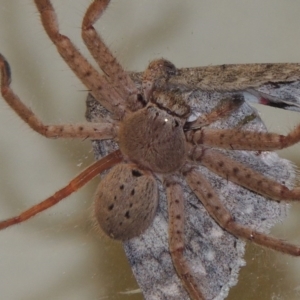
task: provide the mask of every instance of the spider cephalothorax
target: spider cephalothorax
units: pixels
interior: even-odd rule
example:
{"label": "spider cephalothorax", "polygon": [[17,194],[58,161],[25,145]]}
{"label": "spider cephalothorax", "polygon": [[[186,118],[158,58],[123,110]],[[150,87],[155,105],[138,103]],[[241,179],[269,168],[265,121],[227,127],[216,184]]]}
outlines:
{"label": "spider cephalothorax", "polygon": [[162,59],[151,62],[144,74],[142,86],[143,88],[144,97],[148,103],[146,107],[131,114],[121,122],[119,133],[119,143],[121,151],[132,161],[142,167],[158,173],[168,173],[178,171],[183,164],[186,158],[186,142],[183,130],[183,126],[190,111],[190,108],[184,100],[181,92],[177,89],[172,88],[167,85],[169,77],[176,73],[176,69],[174,65],[167,60]]}

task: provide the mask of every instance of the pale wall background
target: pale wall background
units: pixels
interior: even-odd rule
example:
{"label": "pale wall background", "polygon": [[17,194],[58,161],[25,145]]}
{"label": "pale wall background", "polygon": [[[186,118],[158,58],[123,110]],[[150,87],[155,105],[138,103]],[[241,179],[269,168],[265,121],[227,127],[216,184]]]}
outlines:
{"label": "pale wall background", "polygon": [[[150,60],[159,57],[166,57],[179,67],[231,63],[275,62],[300,62],[300,3],[296,1],[249,1],[229,0],[225,1],[135,0],[120,1],[114,0],[104,16],[97,24],[97,28],[123,64],[127,69],[142,71]],[[23,224],[0,232],[0,284],[1,298],[10,300],[67,299],[141,299],[141,295],[124,296],[119,293],[137,288],[136,287],[120,245],[96,236],[89,226],[88,217],[96,182],[93,182],[79,192],[52,209]],[[43,31],[32,0],[0,0],[0,50],[10,62],[13,75],[13,88],[45,122],[54,123],[83,121],[85,89],[64,63]],[[74,141],[48,140],[31,131],[1,100],[0,108],[0,219],[6,218],[16,214],[45,198],[64,185],[85,166],[94,161],[89,141]],[[299,299],[300,287],[300,259],[295,259],[251,246],[247,254],[247,267],[242,270],[239,285],[233,289],[228,299]],[[55,0],[54,3],[62,30],[86,53],[80,38],[80,24],[86,8],[91,1],[83,0]],[[284,133],[300,120],[299,114],[272,109],[263,109],[261,114],[271,130]],[[278,227],[277,235],[300,244],[299,207],[295,205],[290,218]],[[299,146],[281,154],[300,164]]]}

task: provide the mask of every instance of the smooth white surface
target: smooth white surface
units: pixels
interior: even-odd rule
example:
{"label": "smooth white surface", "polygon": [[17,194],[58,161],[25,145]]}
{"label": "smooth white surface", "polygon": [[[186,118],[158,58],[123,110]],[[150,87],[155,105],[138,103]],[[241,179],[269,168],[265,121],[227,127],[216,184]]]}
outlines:
{"label": "smooth white surface", "polygon": [[[299,15],[300,3],[292,1],[226,1],[134,0],[120,1],[114,0],[96,27],[127,70],[143,70],[152,59],[162,57],[169,59],[178,67],[231,63],[279,62],[300,62],[300,22]],[[0,283],[1,299],[141,299],[140,295],[121,296],[118,292],[136,288],[132,281],[129,269],[124,269],[124,260],[121,247],[105,239],[97,238],[88,221],[95,182],[54,208],[21,225],[0,232]],[[84,120],[84,110],[85,88],[66,66],[45,34],[32,1],[16,0],[0,0],[0,52],[5,55],[11,66],[14,90],[40,117],[44,122],[51,123],[75,122]],[[72,141],[48,140],[31,131],[7,106],[2,99],[0,103],[0,218],[3,219],[14,215],[47,197],[63,186],[85,166],[93,161],[93,155],[88,141]],[[243,269],[240,284],[228,299],[247,299],[253,295],[258,299],[265,299],[266,295],[273,299],[299,299],[300,280],[300,260],[252,247],[254,252],[248,254],[248,267]],[[88,57],[87,51],[82,44],[80,36],[81,20],[90,1],[84,0],[55,0],[54,2],[62,32],[70,37]],[[285,133],[300,120],[299,114],[267,108],[263,110],[262,117],[273,131]],[[279,236],[300,244],[299,217],[299,205],[294,205],[291,218],[282,225],[277,226]],[[283,154],[300,165],[298,146]],[[250,284],[253,278],[258,279],[254,284]],[[243,290],[244,294],[238,294],[237,290]],[[263,289],[270,290],[265,295]]]}

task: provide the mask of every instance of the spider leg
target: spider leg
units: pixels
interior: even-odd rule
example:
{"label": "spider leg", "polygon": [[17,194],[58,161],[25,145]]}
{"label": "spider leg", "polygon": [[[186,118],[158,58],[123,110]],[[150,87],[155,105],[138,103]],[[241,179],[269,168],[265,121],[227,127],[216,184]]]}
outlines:
{"label": "spider leg", "polygon": [[274,133],[263,132],[243,131],[239,129],[217,129],[205,128],[195,131],[190,139],[193,143],[198,144],[203,144],[207,146],[216,147],[224,149],[237,150],[253,150],[269,151],[282,149],[294,145],[300,141],[300,123],[287,136]]}
{"label": "spider leg", "polygon": [[[227,117],[240,107],[244,102],[244,98],[239,95],[233,95],[235,96],[222,99],[218,105],[210,112],[206,114],[201,115],[195,120],[191,122],[187,122],[184,127],[185,127],[185,130],[190,130],[200,128],[204,126],[206,126],[214,122]],[[196,131],[196,133],[192,132],[189,133],[189,140],[190,138],[193,142],[194,135],[195,136],[198,131]]]}
{"label": "spider leg", "polygon": [[106,108],[111,112],[115,114],[118,118],[122,118],[126,110],[126,99],[122,98],[113,85],[104,77],[99,74],[96,70],[82,55],[73,44],[68,37],[62,35],[59,31],[58,23],[56,19],[56,15],[53,6],[49,0],[34,0],[35,3],[39,12],[40,12],[41,20],[45,30],[50,38],[57,48],[58,52],[75,74],[90,91],[97,100]]}
{"label": "spider leg", "polygon": [[78,138],[109,139],[116,137],[116,126],[112,123],[107,122],[99,123],[64,124],[58,125],[44,125],[41,121],[19,98],[10,87],[11,79],[11,74],[9,65],[5,58],[0,54],[1,87],[1,93],[4,99],[13,110],[35,131],[48,138]]}
{"label": "spider leg", "polygon": [[33,206],[19,215],[0,222],[0,230],[8,227],[25,221],[39,213],[53,206],[70,195],[75,192],[84,185],[100,173],[112,167],[122,161],[122,153],[118,150],[95,162],[84,170],[80,174],[70,181],[68,185],[56,192],[56,193],[45,200]]}
{"label": "spider leg", "polygon": [[168,204],[168,208],[169,216],[168,214],[169,246],[170,252],[174,266],[179,277],[182,281],[191,298],[197,300],[203,300],[205,299],[198,286],[183,255],[185,246],[184,237],[184,198],[182,188],[180,184],[179,184],[174,177],[169,176],[164,178],[164,184],[166,188],[166,192]]}
{"label": "spider leg", "polygon": [[126,99],[133,94],[137,95],[138,91],[134,83],[102,40],[100,36],[96,31],[93,25],[100,17],[109,4],[110,0],[95,0],[90,5],[85,14],[82,24],[82,37],[88,49],[104,73],[106,74],[112,85],[116,87],[119,93],[123,99]]}
{"label": "spider leg", "polygon": [[226,156],[219,151],[215,150],[198,147],[196,147],[192,155],[192,159],[199,162],[213,172],[220,176],[237,184],[264,196],[271,198],[271,200],[300,201],[300,187],[289,189],[285,186],[267,177],[245,165]]}
{"label": "spider leg", "polygon": [[270,248],[277,251],[295,256],[300,256],[300,247],[286,242],[282,240],[263,234],[245,226],[241,225],[234,221],[233,217],[230,213],[224,206],[220,200],[218,196],[210,184],[202,175],[202,174],[194,169],[190,169],[190,170],[186,172],[187,181],[190,187],[204,206],[212,218],[223,228],[235,236],[244,239],[248,240],[265,247]]}

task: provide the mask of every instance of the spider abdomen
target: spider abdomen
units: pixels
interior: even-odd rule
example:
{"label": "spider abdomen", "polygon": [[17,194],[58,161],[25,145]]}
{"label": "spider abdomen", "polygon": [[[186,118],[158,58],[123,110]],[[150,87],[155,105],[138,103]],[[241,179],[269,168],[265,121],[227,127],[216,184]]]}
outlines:
{"label": "spider abdomen", "polygon": [[119,132],[119,145],[122,153],[129,157],[130,160],[139,166],[158,173],[169,173],[178,170],[184,163],[186,156],[185,136],[183,130],[180,120],[155,106],[150,105],[145,108],[133,113],[126,119],[121,124]]}
{"label": "spider abdomen", "polygon": [[150,172],[139,170],[135,165],[122,163],[112,168],[109,172],[101,181],[97,189],[95,199],[94,210],[95,216],[102,230],[109,236],[114,239],[123,240],[127,240],[137,236],[144,232],[152,222],[156,211],[158,200],[158,190],[156,181]]}

